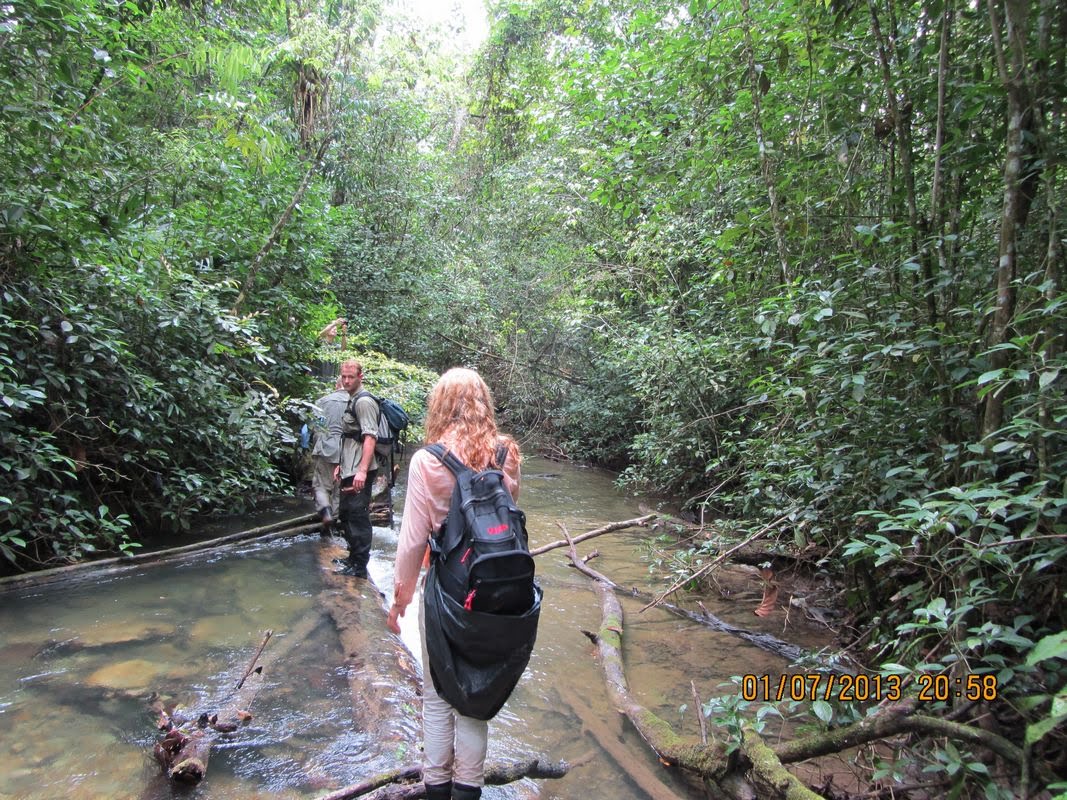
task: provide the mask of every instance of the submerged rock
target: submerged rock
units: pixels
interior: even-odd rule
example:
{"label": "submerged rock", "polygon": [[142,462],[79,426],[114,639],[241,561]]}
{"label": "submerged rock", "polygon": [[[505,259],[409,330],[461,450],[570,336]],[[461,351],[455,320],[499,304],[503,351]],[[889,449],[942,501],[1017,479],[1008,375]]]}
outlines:
{"label": "submerged rock", "polygon": [[148,661],[144,659],[131,659],[102,667],[89,675],[84,682],[88,685],[108,688],[123,691],[146,691],[155,685],[159,676],[166,672],[168,668],[164,665]]}

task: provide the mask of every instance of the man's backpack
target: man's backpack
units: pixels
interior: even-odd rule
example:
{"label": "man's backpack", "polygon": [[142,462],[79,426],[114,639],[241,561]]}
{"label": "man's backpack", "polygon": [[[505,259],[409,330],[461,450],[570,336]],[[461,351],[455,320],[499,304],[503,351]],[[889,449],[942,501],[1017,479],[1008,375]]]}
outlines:
{"label": "man's backpack", "polygon": [[505,487],[502,469],[507,452],[503,447],[497,454],[497,468],[474,472],[438,443],[426,447],[457,477],[447,518],[431,541],[432,558],[424,593],[427,652],[432,679],[437,693],[462,715],[485,720],[493,718],[506,701],[528,664],[536,637],[542,594],[534,579],[534,563],[529,548],[524,516]]}
{"label": "man's backpack", "polygon": [[378,456],[384,460],[391,460],[393,453],[401,454],[403,450],[403,434],[410,422],[409,416],[399,404],[389,399],[377,397],[368,391],[362,390],[351,397],[348,409],[354,416],[354,404],[360,397],[367,396],[375,401],[379,409],[378,418],[378,434],[376,438],[375,451]]}

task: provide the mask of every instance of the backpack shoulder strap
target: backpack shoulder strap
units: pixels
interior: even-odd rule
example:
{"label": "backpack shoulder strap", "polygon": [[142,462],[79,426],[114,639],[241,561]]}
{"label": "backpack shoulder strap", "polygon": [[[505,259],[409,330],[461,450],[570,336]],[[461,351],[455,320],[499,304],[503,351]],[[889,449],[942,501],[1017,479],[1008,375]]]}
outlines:
{"label": "backpack shoulder strap", "polygon": [[381,413],[380,405],[380,401],[378,397],[366,389],[362,389],[353,395],[352,395],[349,402],[354,406],[359,399],[364,397],[368,397],[374,401],[379,407],[379,413]]}
{"label": "backpack shoulder strap", "polygon": [[462,474],[472,471],[453,454],[440,443],[429,444],[424,448],[438,458],[455,476],[458,480]]}
{"label": "backpack shoulder strap", "polygon": [[[435,456],[458,477],[464,472],[471,472],[472,470],[457,458],[440,443],[429,444],[424,447]],[[494,462],[497,469],[503,470],[508,454],[508,449],[506,443],[502,443],[496,448]]]}
{"label": "backpack shoulder strap", "polygon": [[461,501],[465,487],[469,493],[473,472],[440,443],[434,443],[424,447],[452,472],[456,481],[447,515],[441,526],[431,537],[431,550],[434,559],[447,558],[459,545],[463,538],[465,527],[464,517]]}

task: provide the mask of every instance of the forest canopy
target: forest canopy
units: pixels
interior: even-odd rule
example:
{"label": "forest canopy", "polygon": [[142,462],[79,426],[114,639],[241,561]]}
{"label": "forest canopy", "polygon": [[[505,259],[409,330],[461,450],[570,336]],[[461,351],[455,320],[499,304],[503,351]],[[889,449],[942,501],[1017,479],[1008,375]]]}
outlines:
{"label": "forest canopy", "polygon": [[[1045,758],[1064,750],[1063,610],[1067,491],[1063,183],[1067,8],[1050,0],[812,2],[560,0],[491,3],[489,39],[471,56],[447,46],[449,30],[423,26],[379,3],[107,0],[0,1],[0,546],[7,570],[23,570],[131,547],[159,531],[181,531],[195,512],[235,508],[290,483],[295,436],[321,383],[312,372],[316,331],[339,314],[349,317],[352,348],[436,370],[458,363],[476,366],[490,379],[508,427],[544,442],[553,455],[618,469],[623,485],[680,499],[686,511],[737,537],[768,527],[767,544],[841,580],[852,640],[871,663],[994,675],[1014,694],[1038,699],[1011,707],[1028,745]],[[678,571],[707,554],[695,546],[678,554]]]}

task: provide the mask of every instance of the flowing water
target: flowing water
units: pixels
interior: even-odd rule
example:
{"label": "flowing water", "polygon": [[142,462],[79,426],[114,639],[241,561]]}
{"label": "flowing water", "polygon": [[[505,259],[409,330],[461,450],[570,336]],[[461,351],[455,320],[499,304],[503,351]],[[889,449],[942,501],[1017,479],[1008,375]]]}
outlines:
{"label": "flowing water", "polygon": [[[108,576],[87,574],[67,583],[0,594],[0,798],[87,800],[91,798],[301,798],[314,798],[387,768],[418,761],[417,709],[409,709],[411,742],[382,742],[355,728],[346,665],[332,621],[317,608],[319,537],[307,536],[249,543],[203,553],[179,564],[147,566]],[[601,611],[587,579],[568,566],[561,548],[536,558],[545,597],[536,647],[527,672],[505,709],[490,724],[490,762],[542,754],[547,760],[587,760],[563,778],[485,788],[484,797],[634,800],[648,796],[628,775],[637,767],[653,773],[682,798],[707,796],[699,785],[661,766],[643,741],[610,705],[592,643],[582,632],[598,629]],[[733,690],[722,685],[731,675],[783,671],[784,661],[740,640],[653,609],[639,614],[641,602],[626,598],[625,654],[628,681],[635,697],[685,734],[697,735],[692,683],[702,699]],[[157,692],[190,708],[203,707],[240,677],[268,628],[279,638],[311,613],[321,615],[307,639],[273,666],[255,703],[253,721],[213,747],[206,780],[193,790],[177,791],[162,780],[149,752],[158,736],[148,702]],[[529,457],[519,503],[527,513],[532,547],[562,539],[559,523],[576,535],[609,522],[640,516],[637,498],[618,492],[607,473]],[[579,544],[579,553],[600,552],[594,566],[620,584],[655,591],[648,568],[650,532],[634,528]],[[751,604],[722,600],[708,609],[728,621],[812,647],[820,643],[814,631],[795,626],[782,633],[783,614],[754,618]],[[370,571],[375,585],[389,593],[397,531],[377,527]],[[403,643],[418,652],[415,605],[403,621]],[[612,745],[603,748],[574,710],[580,706],[607,737]],[[402,513],[402,486],[398,486],[397,509]],[[231,529],[252,527],[243,519]]]}

